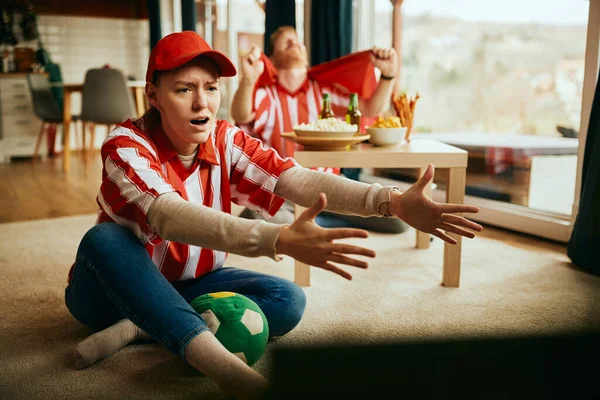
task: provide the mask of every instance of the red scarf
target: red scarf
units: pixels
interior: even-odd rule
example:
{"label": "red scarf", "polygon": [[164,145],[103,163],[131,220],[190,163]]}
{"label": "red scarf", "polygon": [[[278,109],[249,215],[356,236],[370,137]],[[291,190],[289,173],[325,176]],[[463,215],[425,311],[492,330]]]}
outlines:
{"label": "red scarf", "polygon": [[[375,73],[375,68],[372,62],[370,50],[350,54],[328,62],[322,63],[308,69],[307,73],[309,78],[318,82],[320,86],[334,86],[350,93],[357,93],[359,97],[365,98],[369,98],[375,89],[377,84]],[[265,66],[264,71],[255,84],[254,91],[261,87],[273,85],[277,80],[277,70],[269,58],[263,52],[260,57]]]}

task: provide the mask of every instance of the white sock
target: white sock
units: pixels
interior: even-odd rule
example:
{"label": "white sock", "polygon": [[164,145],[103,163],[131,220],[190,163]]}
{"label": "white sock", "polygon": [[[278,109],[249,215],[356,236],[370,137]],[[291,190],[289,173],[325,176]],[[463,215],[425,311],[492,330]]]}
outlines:
{"label": "white sock", "polygon": [[86,367],[109,356],[135,340],[150,339],[150,336],[126,318],[111,326],[88,337],[77,345],[74,352],[76,369],[81,369]]}

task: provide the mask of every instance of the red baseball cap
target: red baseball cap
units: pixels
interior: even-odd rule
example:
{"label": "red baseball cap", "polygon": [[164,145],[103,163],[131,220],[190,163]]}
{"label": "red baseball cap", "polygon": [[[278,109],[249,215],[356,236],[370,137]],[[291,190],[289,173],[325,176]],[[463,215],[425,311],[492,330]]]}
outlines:
{"label": "red baseball cap", "polygon": [[206,56],[215,62],[222,77],[228,77],[235,76],[237,72],[235,66],[223,53],[213,50],[203,38],[194,31],[188,30],[170,34],[160,39],[152,50],[150,55],[146,77],[146,82],[153,82],[154,71],[166,71],[183,65],[199,55]]}

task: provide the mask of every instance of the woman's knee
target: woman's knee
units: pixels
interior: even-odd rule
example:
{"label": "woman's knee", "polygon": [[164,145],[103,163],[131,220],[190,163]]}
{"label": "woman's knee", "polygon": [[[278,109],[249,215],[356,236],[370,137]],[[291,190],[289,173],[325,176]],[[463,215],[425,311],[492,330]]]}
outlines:
{"label": "woman's knee", "polygon": [[141,250],[145,251],[143,244],[138,240],[132,232],[128,229],[115,223],[102,223],[96,225],[89,229],[83,237],[79,245],[77,255],[77,259],[84,259],[95,264],[103,264],[107,261],[114,261],[111,259],[122,257],[118,252],[123,251],[129,253],[137,247]]}
{"label": "woman's knee", "polygon": [[270,321],[270,336],[280,336],[286,334],[297,326],[303,317],[306,306],[306,296],[304,291],[297,285],[292,282],[283,279],[279,282],[278,293],[278,299],[281,303],[281,311],[274,321]]}
{"label": "woman's knee", "polygon": [[129,229],[115,223],[108,222],[95,225],[86,232],[80,243],[80,248],[99,248],[103,249],[109,246],[113,246],[114,244],[121,243],[125,240],[130,240],[135,237]]}

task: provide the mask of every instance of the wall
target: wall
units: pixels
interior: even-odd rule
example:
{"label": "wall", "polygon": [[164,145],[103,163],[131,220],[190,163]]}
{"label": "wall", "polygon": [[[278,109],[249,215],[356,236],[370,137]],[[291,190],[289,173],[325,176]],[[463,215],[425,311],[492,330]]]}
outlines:
{"label": "wall", "polygon": [[41,37],[45,47],[54,62],[61,65],[64,81],[70,83],[83,82],[87,70],[109,64],[114,68],[121,69],[126,75],[138,80],[144,79],[149,53],[149,31],[148,20],[139,20],[91,17],[76,17],[41,15],[38,24]]}
{"label": "wall", "polygon": [[[64,83],[80,83],[84,81],[86,71],[91,68],[97,68],[107,64],[114,68],[120,69],[126,76],[136,80],[144,80],[149,54],[149,23],[147,19],[134,19],[41,15],[37,23],[42,40],[54,63],[60,64]],[[73,94],[72,107],[73,114],[81,114],[81,94]],[[96,146],[100,145],[106,134],[104,130],[99,130],[96,135],[97,141]],[[76,136],[72,133],[71,137]]]}
{"label": "wall", "polygon": [[[106,64],[123,71],[126,76],[135,80],[144,80],[150,51],[149,46],[149,24],[146,0],[91,0],[87,1],[73,0],[29,0],[38,15],[38,27],[43,45],[53,61],[61,66],[62,75],[64,83],[83,83],[87,69],[101,67]],[[160,0],[162,29],[163,36],[173,31],[173,13],[171,0]],[[19,41],[18,45],[37,49],[37,41],[23,42],[20,27],[21,15],[15,12],[14,31]],[[72,114],[81,114],[81,94],[73,94]],[[97,147],[105,137],[105,128],[98,128],[96,137]],[[70,135],[74,139],[74,132]]]}
{"label": "wall", "polygon": [[37,13],[47,15],[80,16],[86,16],[103,17],[137,19],[148,18],[146,0],[84,0],[29,0],[29,2]]}

